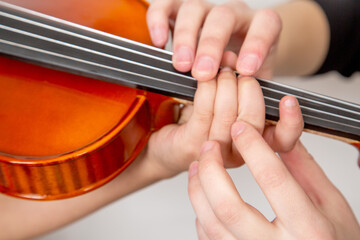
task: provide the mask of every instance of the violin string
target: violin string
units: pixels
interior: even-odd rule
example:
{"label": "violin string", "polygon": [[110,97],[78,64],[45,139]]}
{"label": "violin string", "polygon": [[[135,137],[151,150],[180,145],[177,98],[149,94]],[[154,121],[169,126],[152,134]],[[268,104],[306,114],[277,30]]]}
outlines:
{"label": "violin string", "polygon": [[[73,23],[60,19],[43,14],[26,9],[6,3],[2,5],[8,5],[14,8],[30,14],[34,15],[54,21],[67,25],[71,25],[74,27],[83,29],[90,32],[90,31],[99,34],[106,35],[109,37],[115,38],[122,41],[126,41],[134,45],[138,45],[144,47],[164,53],[168,55],[172,55],[172,53],[168,51],[151,46],[127,39],[110,34],[105,33],[97,30]],[[143,55],[147,57],[157,59],[155,60],[165,61],[171,65],[172,63],[170,60],[153,56],[144,52],[135,51],[129,48],[125,48],[119,45],[112,44],[108,42],[102,41],[82,35],[78,34],[68,31],[33,21],[4,13],[4,17],[5,16],[16,19],[22,21],[31,23],[32,25],[36,25],[70,35],[106,45],[123,50],[131,52],[136,54]],[[333,100],[331,101],[336,101],[354,106],[358,108],[359,106],[355,105],[351,103],[336,99],[328,97],[324,95],[322,98],[327,98]],[[196,81],[192,77],[184,75],[181,76]],[[272,82],[272,85],[282,85],[275,82]],[[360,114],[359,112],[351,111],[356,114]],[[293,87],[286,86],[289,90]],[[312,94],[311,92],[307,92],[307,94]],[[340,109],[346,111],[349,109]],[[163,69],[156,68],[160,71]],[[292,90],[300,90],[294,88]],[[147,66],[151,68],[153,66]],[[172,71],[171,74],[175,74]],[[322,102],[316,102],[322,104]],[[137,63],[132,62],[136,65]]]}
{"label": "violin string", "polygon": [[[166,72],[173,74],[171,72],[151,66],[146,65],[135,62],[129,61],[125,59],[95,51],[70,44],[60,41],[48,38],[19,30],[0,25],[0,28],[9,30],[40,39],[62,45],[78,49],[92,53],[105,56],[113,59],[127,62],[135,65],[139,65],[144,67],[148,67],[160,71]],[[62,54],[56,54],[53,52],[32,48],[26,45],[16,44],[19,47],[27,48],[36,51],[40,51],[47,54],[59,56],[65,58],[72,59],[76,59]],[[118,71],[129,73],[131,72],[123,70],[112,68],[109,66],[97,64],[87,61],[82,60],[81,62],[85,62],[89,64],[96,65],[105,68],[109,68],[113,70]],[[313,110],[319,113],[328,114],[333,116],[337,116],[344,119],[352,119],[345,116],[341,115],[334,114],[316,109]],[[168,81],[163,79],[156,78],[152,78],[146,75],[137,74],[135,75],[139,76],[154,80],[168,83]],[[263,86],[262,88],[271,91],[282,94],[283,95],[287,95],[288,93],[269,88]],[[302,99],[307,101],[314,102],[319,103],[311,99],[307,99],[300,96],[295,96],[299,99]],[[186,87],[191,88],[191,86],[174,83],[170,83],[178,86],[182,86]],[[335,106],[330,106],[341,110],[343,110]],[[11,44],[16,45],[11,42],[7,42],[7,44]],[[329,106],[329,104],[323,103],[322,104]],[[180,73],[176,75],[182,76]],[[77,61],[81,61],[78,58]],[[357,114],[357,112],[351,111]],[[4,43],[6,41],[1,41]],[[303,108],[308,108],[307,106]]]}
{"label": "violin string", "polygon": [[[100,35],[117,40],[128,43],[131,45],[136,45],[142,48],[145,48],[156,52],[163,53],[166,55],[172,55],[172,52],[159,48],[129,39],[125,38],[98,30],[93,28],[87,27],[83,25],[78,24],[71,22],[58,18],[38,12],[28,9],[12,4],[6,2],[0,1],[0,8],[7,9],[15,10],[16,11],[23,14],[33,16],[38,19],[45,19],[50,21],[51,22],[55,22],[60,24],[60,25],[72,27],[76,29],[80,29],[86,32],[90,32],[95,34]],[[14,15],[12,16],[16,17],[18,16]],[[6,12],[1,11],[4,13]]]}
{"label": "violin string", "polygon": [[[331,118],[320,118],[314,115],[315,116],[304,113],[305,112],[314,112],[318,113],[318,116],[321,115],[328,115],[332,116],[336,118],[339,118],[339,115],[333,114],[317,109],[311,108],[306,106],[300,105],[300,107],[303,113],[301,114],[304,116],[311,117],[325,121],[340,124],[338,125],[349,126],[347,127],[351,126],[357,129],[360,129],[360,125],[358,126],[350,125],[343,122],[333,121],[329,119]],[[268,107],[274,108],[278,109],[279,108],[272,105],[272,104],[276,103],[277,107],[280,101],[280,100],[266,96],[264,96],[265,102],[267,101],[271,102],[265,105]],[[360,120],[356,119],[346,118],[346,120],[353,121],[360,123]]]}
{"label": "violin string", "polygon": [[[162,72],[181,77],[184,77],[194,81],[196,80],[192,78],[176,72],[173,72],[153,66],[144,64],[142,63],[133,61],[113,55],[112,55],[86,48],[71,44],[61,41],[54,39],[49,38],[35,34],[16,29],[5,26],[1,24],[0,25],[0,29],[2,29],[18,33],[27,36],[39,39],[45,41],[50,42],[64,46],[72,48],[91,53],[91,54],[103,56],[111,59],[124,62],[138,66],[139,66]],[[188,87],[190,87],[186,85],[182,85],[174,83],[172,83],[179,86]],[[50,50],[49,52],[44,50],[43,52],[49,54],[51,54]],[[21,46],[25,48],[25,45]],[[65,57],[65,54],[61,56]],[[165,80],[160,80],[163,81],[167,81]]]}
{"label": "violin string", "polygon": [[[116,45],[105,41],[101,41],[97,39],[88,37],[80,34],[78,34],[48,25],[33,21],[23,18],[4,13],[4,16],[19,20],[19,21],[28,22],[34,25],[40,26],[44,28],[50,29],[62,33],[70,35],[87,40],[99,43],[103,45],[106,45],[123,50],[151,58],[155,60],[165,61],[171,65],[172,64],[171,60],[154,56],[146,53],[145,52],[135,51],[129,48],[125,48],[119,45]],[[162,52],[170,56],[172,53],[168,51],[150,46],[145,44],[140,43],[113,35],[109,34],[80,25],[69,22],[46,15],[29,10],[20,8],[21,7],[14,6],[14,8],[19,8],[25,12],[37,15],[44,18],[51,18],[51,20],[59,22],[63,24],[71,25],[78,28],[81,28],[87,31],[91,31],[100,34],[115,38],[122,41],[127,41],[134,45],[140,45],[143,47],[150,48],[157,51]],[[315,101],[310,99],[306,99],[313,102],[318,103],[325,105],[329,105],[322,102]],[[343,104],[347,102],[331,98],[332,101],[337,101]],[[181,76],[196,81],[192,77],[184,75]],[[352,110],[342,108],[338,108],[338,109],[348,111]],[[352,113],[356,114],[360,114],[360,112],[352,111]],[[282,85],[275,83],[277,82],[272,82],[272,85]],[[354,106],[358,108],[359,107],[351,103],[347,103],[348,104]],[[322,97],[323,99],[330,98],[324,95]],[[289,90],[293,87],[286,86]],[[331,104],[331,107],[337,108],[337,107]],[[160,68],[156,68],[160,71],[163,70]],[[147,65],[150,69],[152,66]],[[294,88],[292,90],[300,90]],[[174,71],[169,73],[174,74]],[[110,57],[115,57],[113,56],[107,55]],[[97,54],[101,54],[99,51]],[[124,58],[123,61],[127,61]],[[135,61],[133,64],[137,64]],[[312,94],[308,92],[307,94]],[[297,97],[301,98],[300,96]]]}
{"label": "violin string", "polygon": [[[320,120],[324,122],[324,121],[328,123],[334,123],[338,125],[341,125],[350,129],[349,132],[358,131],[360,132],[360,128],[356,126],[342,123],[341,121],[331,121],[326,118],[317,117],[313,115],[303,114],[304,119],[308,121],[311,120]],[[266,97],[267,100],[278,103],[279,101],[278,99],[274,99],[272,98]],[[276,109],[278,112],[278,107],[274,107],[270,105],[272,104],[266,104],[266,107]],[[145,77],[151,79],[150,77],[138,74],[131,72],[131,74],[134,74],[138,76]],[[80,59],[75,59],[78,61],[83,61]],[[301,107],[302,111],[304,108],[302,105]],[[120,69],[113,69],[118,71]],[[314,112],[314,108],[312,112],[312,113]],[[95,63],[90,63],[93,64],[97,64]],[[105,66],[103,67],[108,67],[106,66]],[[160,80],[158,79],[157,79],[155,80]],[[65,57],[67,57],[66,55]]]}
{"label": "violin string", "polygon": [[[295,94],[292,93],[291,95],[295,96],[298,100],[302,100],[307,102],[309,103],[313,103],[322,105],[322,107],[329,107],[338,110],[342,111],[346,111],[355,115],[356,115],[360,116],[360,112],[357,112],[350,109],[346,109],[333,105],[323,102],[321,102]],[[271,92],[280,94],[285,96],[286,95],[290,95],[290,93],[289,93],[272,88],[266,87],[267,86],[262,86],[262,89],[265,90],[271,91]],[[336,114],[324,111],[319,109],[316,110],[319,112],[320,112],[335,116],[339,116],[339,114]],[[345,119],[353,119],[355,118],[350,118],[346,116],[340,115]]]}
{"label": "violin string", "polygon": [[[64,43],[59,41],[46,38],[40,36],[36,36],[36,37],[44,39],[48,41],[52,41],[56,43],[60,43],[61,44],[70,46],[75,48],[79,48],[82,50],[86,50],[91,52],[95,52],[90,50],[81,48],[77,46],[72,46],[74,45]],[[114,59],[121,60],[126,60],[117,57],[105,55],[108,57],[113,57]],[[273,90],[272,91],[283,93],[281,94],[287,94],[273,89],[266,88],[269,90]],[[34,35],[32,34],[22,32],[24,31],[19,31],[23,34],[27,34],[34,37]],[[317,110],[319,112],[321,112],[326,114],[335,115],[330,113],[329,113]],[[52,52],[46,51],[42,51],[45,52],[48,54],[55,54]],[[345,119],[349,119],[347,117],[341,116],[339,116]],[[69,56],[62,55],[61,56],[65,58]],[[156,80],[165,81],[167,80],[156,79]],[[96,54],[101,54],[103,53],[96,52]],[[142,75],[140,76],[144,77],[146,77],[148,76]],[[103,66],[101,67],[109,67],[107,66],[101,65]],[[137,64],[139,63],[135,63],[131,62],[133,64]],[[298,96],[298,98],[303,98],[299,96]],[[112,69],[115,70],[120,70],[118,69]],[[172,83],[175,84],[176,86],[176,83]],[[22,46],[25,47],[27,46]],[[6,28],[5,26],[4,28]],[[161,70],[160,68],[159,70]],[[137,75],[139,76],[141,75]],[[179,85],[178,83],[177,85]],[[264,86],[263,88],[265,88]]]}
{"label": "violin string", "polygon": [[[360,128],[353,125],[345,124],[339,121],[332,121],[326,118],[322,118],[307,114],[303,114],[304,118],[311,119],[316,119],[331,123],[333,123],[354,129],[360,129]],[[45,52],[49,54],[56,55],[66,58],[70,58],[69,56],[54,53],[39,49],[33,49],[31,50],[41,51]],[[264,96],[265,100],[276,103],[277,106],[279,102],[279,99],[275,99],[270,97]],[[129,73],[134,74],[137,76],[144,77],[145,77],[149,79],[153,79],[153,78],[143,75],[132,72]],[[271,108],[278,110],[278,107],[275,107],[267,103],[266,107]],[[319,110],[303,107],[305,106],[301,106],[302,109],[310,109],[313,113],[313,111],[317,111]],[[100,64],[95,63],[86,61],[86,63],[91,64],[98,65]],[[19,47],[30,48],[32,48],[31,47],[24,45],[22,46],[18,45]],[[124,71],[126,70],[115,69],[113,67],[112,70],[119,71]],[[85,61],[81,59],[75,59],[71,58],[72,59],[78,61]],[[100,65],[101,67],[110,68],[112,68],[104,65]],[[9,42],[9,44],[13,44],[15,43]],[[0,40],[4,43],[6,41]],[[160,79],[154,79],[158,81]],[[325,115],[327,114],[326,112]]]}
{"label": "violin string", "polygon": [[[283,95],[291,94],[293,93],[288,93],[272,89],[266,88],[271,91],[276,91],[278,93],[285,94]],[[168,81],[161,79],[155,78],[151,78],[159,81],[167,81],[165,82],[169,83]],[[324,103],[314,100],[310,100],[317,103],[323,104]],[[139,74],[139,76],[149,78],[148,76],[143,75]],[[340,108],[338,109],[348,111],[348,109],[344,108]],[[157,68],[155,69],[159,71],[164,71],[164,70]],[[334,114],[331,114],[341,118],[342,116]],[[350,103],[350,105],[358,107],[359,106]],[[312,110],[319,111],[319,110],[311,108],[310,109]],[[330,113],[325,112],[325,113],[322,111],[325,115]],[[335,99],[330,98],[329,99],[333,101]],[[344,102],[341,101],[342,105]],[[132,71],[131,74],[134,74]],[[277,99],[274,100],[278,101]],[[354,113],[358,114],[357,112]],[[352,111],[353,113],[355,112],[353,111]],[[357,118],[356,121],[358,121]],[[82,59],[77,59],[80,60]],[[95,64],[97,63],[92,63]],[[170,83],[173,84],[175,83]],[[300,89],[295,89],[298,90]],[[300,97],[302,96],[297,96]],[[330,106],[333,107],[335,106]],[[272,83],[274,83],[273,81]],[[283,86],[285,86],[284,84]],[[307,98],[306,100],[308,100]],[[195,91],[195,88],[194,89]],[[318,95],[317,96],[318,98]]]}
{"label": "violin string", "polygon": [[[327,114],[334,116],[336,116],[340,117],[344,119],[351,119],[344,116],[340,116],[335,114],[333,114],[319,110],[315,109],[312,109],[315,111],[320,113]],[[42,50],[42,52],[49,54],[56,55],[60,56],[64,58],[69,58],[69,56],[64,55],[56,54],[52,52]],[[166,82],[166,80],[156,79],[144,75],[138,74],[136,75],[139,76],[144,77],[155,80],[160,81]],[[129,71],[126,71],[114,68],[111,68],[113,70],[127,72]],[[111,67],[103,65],[96,64],[97,65],[102,67],[109,68]],[[95,64],[95,63],[90,62],[86,61],[84,61],[90,64]],[[24,45],[21,47],[28,48],[30,47]],[[275,92],[279,92],[280,91],[274,90]],[[75,59],[78,61],[80,61],[80,59]],[[38,51],[40,51],[40,49],[36,49]],[[309,109],[310,108],[304,107],[305,108]],[[9,41],[8,44],[11,44]],[[175,84],[176,86],[176,83],[172,83]],[[31,49],[34,50],[36,50],[35,49]],[[83,59],[82,61],[84,62]],[[20,46],[19,44],[18,46]],[[178,83],[177,85],[179,85]],[[189,87],[188,85],[187,87]]]}
{"label": "violin string", "polygon": [[[77,58],[61,54],[60,54],[45,50],[31,47],[26,45],[16,43],[0,39],[0,43],[11,45],[16,47],[30,50],[46,54],[71,60],[84,63],[87,64],[92,65],[103,68],[108,69],[115,71],[134,75],[139,77],[146,78],[148,79],[165,83],[169,83],[169,81],[157,78],[152,77],[147,75],[145,75],[122,69],[116,68],[109,66]],[[192,89],[194,89],[193,87],[175,83],[171,82],[171,84]]]}
{"label": "violin string", "polygon": [[1,12],[0,11],[0,16],[7,17],[12,19],[15,20],[30,24],[34,26],[36,26],[63,34],[75,37],[81,39],[86,40],[103,45],[103,46],[107,46],[124,51],[135,54],[144,56],[156,60],[165,62],[171,65],[172,61],[171,60],[159,57],[143,52],[138,51],[108,42],[99,40],[99,39],[89,37],[84,35],[69,31],[49,25],[37,22],[24,18]]}

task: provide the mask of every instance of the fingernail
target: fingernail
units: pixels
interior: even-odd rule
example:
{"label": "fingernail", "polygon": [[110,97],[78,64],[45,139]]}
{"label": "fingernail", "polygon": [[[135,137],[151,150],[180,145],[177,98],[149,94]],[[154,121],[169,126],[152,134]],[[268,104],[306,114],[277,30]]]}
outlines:
{"label": "fingernail", "polygon": [[197,174],[198,172],[198,161],[194,161],[193,164],[192,162],[189,168],[188,174],[189,178],[190,178]]}
{"label": "fingernail", "polygon": [[285,107],[290,109],[295,107],[297,106],[297,102],[295,98],[287,98],[284,103]]}
{"label": "fingernail", "polygon": [[211,57],[205,56],[203,56],[199,58],[194,68],[195,71],[197,75],[204,76],[204,77],[208,76],[212,74],[214,69],[214,61]]}
{"label": "fingernail", "polygon": [[166,37],[166,31],[164,27],[162,27],[156,26],[158,27],[153,27],[150,32],[151,37],[152,41],[155,46],[161,47],[165,45]]}
{"label": "fingernail", "polygon": [[214,145],[214,142],[210,141],[208,141],[204,143],[201,150],[201,153],[204,153],[212,149]]}
{"label": "fingernail", "polygon": [[239,121],[237,122],[235,122],[232,126],[231,133],[232,137],[235,137],[241,134],[245,130],[246,126],[245,124]]}
{"label": "fingernail", "polygon": [[239,68],[238,68],[241,74],[244,75],[251,75],[255,74],[258,70],[260,66],[259,65],[259,61],[260,63],[258,56],[254,54],[247,54],[249,55],[245,55],[241,60]]}
{"label": "fingernail", "polygon": [[221,68],[221,72],[233,72],[235,71],[231,68],[227,66]]}
{"label": "fingernail", "polygon": [[193,56],[192,52],[189,47],[184,46],[180,46],[176,51],[175,56],[175,60],[177,64],[186,65],[191,64],[193,61]]}

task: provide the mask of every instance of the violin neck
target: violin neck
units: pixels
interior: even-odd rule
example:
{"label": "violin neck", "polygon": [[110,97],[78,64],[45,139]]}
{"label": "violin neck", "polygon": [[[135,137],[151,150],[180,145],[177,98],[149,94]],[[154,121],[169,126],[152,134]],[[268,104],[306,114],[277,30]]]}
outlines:
{"label": "violin neck", "polygon": [[[48,67],[110,82],[159,93],[170,96],[187,100],[193,100],[197,85],[196,80],[190,75],[177,72],[172,65],[172,53],[167,51],[92,29],[5,3],[0,1],[0,53],[5,55]],[[277,121],[279,117],[278,109],[280,100],[283,96],[290,95],[297,97],[303,114],[306,129],[341,138],[350,142],[360,141],[360,105],[355,104],[291,87],[271,81],[261,79],[257,79],[262,89],[265,101],[267,120]]]}

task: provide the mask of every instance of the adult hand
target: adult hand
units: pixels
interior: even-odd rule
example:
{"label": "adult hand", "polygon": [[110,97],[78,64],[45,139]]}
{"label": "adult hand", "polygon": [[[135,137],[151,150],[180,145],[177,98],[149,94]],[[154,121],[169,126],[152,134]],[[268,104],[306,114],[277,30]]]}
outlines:
{"label": "adult hand", "polygon": [[177,0],[154,0],[148,9],[147,20],[152,40],[155,46],[162,47],[168,42],[169,26],[174,22],[173,45],[173,63],[175,68],[180,71],[186,72],[192,69],[192,74],[198,81],[204,81],[213,79],[216,75],[225,49],[230,50],[238,54],[237,62],[233,66],[242,76],[250,76],[255,75],[261,77],[270,79],[272,75],[272,71],[274,63],[274,55],[280,33],[282,27],[281,20],[277,13],[268,9],[258,10],[256,11],[249,8],[244,2],[233,0],[220,5],[214,5],[202,0],[189,0],[185,1]]}
{"label": "adult hand", "polygon": [[275,221],[270,222],[252,206],[244,202],[224,168],[219,144],[214,141],[206,142],[203,147],[199,162],[192,163],[189,170],[189,196],[197,216],[197,227],[199,239],[291,239],[360,239],[360,228],[350,208],[341,193],[334,187],[314,160],[299,141],[291,151],[286,153],[280,153],[280,159],[273,151],[254,127],[242,121],[237,121],[232,128],[232,137],[237,149],[243,157],[253,176],[264,193],[276,215]]}

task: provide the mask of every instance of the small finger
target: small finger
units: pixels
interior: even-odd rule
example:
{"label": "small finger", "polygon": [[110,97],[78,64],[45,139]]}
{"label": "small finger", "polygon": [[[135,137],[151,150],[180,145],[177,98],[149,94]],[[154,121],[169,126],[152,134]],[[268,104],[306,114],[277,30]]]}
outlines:
{"label": "small finger", "polygon": [[254,75],[260,68],[264,62],[269,53],[272,48],[276,43],[280,34],[282,26],[281,19],[275,11],[268,9],[263,9],[265,10],[260,10],[256,13],[246,36],[243,44],[240,50],[239,56],[236,69],[241,75],[246,76],[250,76]]}
{"label": "small finger", "polygon": [[279,120],[275,126],[268,127],[265,131],[263,136],[272,149],[277,152],[286,152],[291,150],[294,146],[300,137],[302,133],[304,125],[300,107],[298,102],[295,97],[291,96],[286,96],[281,99],[279,106]]}

